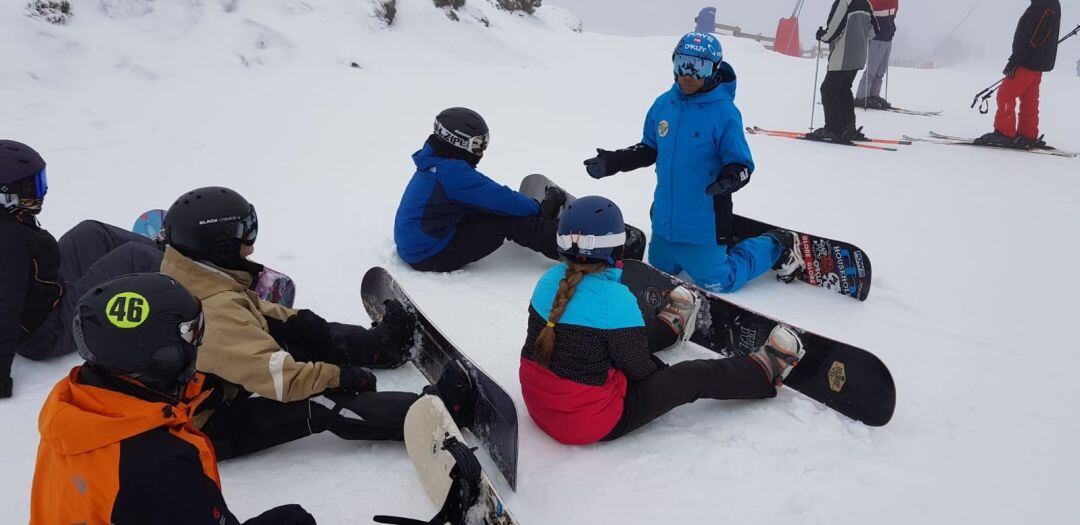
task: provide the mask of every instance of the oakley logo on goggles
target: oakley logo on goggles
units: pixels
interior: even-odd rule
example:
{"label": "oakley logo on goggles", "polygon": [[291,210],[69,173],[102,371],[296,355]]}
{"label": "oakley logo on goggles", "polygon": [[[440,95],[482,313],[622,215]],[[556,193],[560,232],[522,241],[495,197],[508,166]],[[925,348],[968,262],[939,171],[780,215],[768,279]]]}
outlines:
{"label": "oakley logo on goggles", "polygon": [[481,156],[488,146],[490,139],[489,134],[485,134],[474,137],[464,137],[448,129],[439,122],[435,120],[434,129],[435,134],[447,142],[461,149],[468,151],[474,155]]}
{"label": "oakley logo on goggles", "polygon": [[714,62],[703,58],[679,54],[674,57],[674,71],[677,76],[689,76],[698,79],[706,79],[712,77],[714,70]]}

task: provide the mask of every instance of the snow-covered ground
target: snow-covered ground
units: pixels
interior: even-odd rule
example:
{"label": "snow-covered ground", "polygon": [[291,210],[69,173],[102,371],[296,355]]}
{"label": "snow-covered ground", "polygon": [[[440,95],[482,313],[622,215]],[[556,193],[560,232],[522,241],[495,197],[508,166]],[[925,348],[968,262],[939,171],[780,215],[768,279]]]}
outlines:
{"label": "snow-covered ground", "polygon": [[[491,124],[493,143],[480,169],[512,187],[527,173],[544,172],[576,194],[604,194],[617,200],[630,222],[646,227],[654,177],[649,169],[595,182],[580,166],[596,147],[619,148],[639,141],[645,110],[670,83],[670,52],[676,38],[625,38],[570,32],[571,14],[546,6],[534,18],[509,15],[475,0],[455,23],[425,0],[398,0],[395,24],[387,30],[362,0],[105,0],[78,2],[71,25],[55,27],[22,17],[23,0],[0,1],[0,136],[29,142],[48,160],[51,186],[42,223],[57,235],[86,217],[127,226],[144,209],[167,206],[181,192],[204,185],[233,186],[257,205],[262,223],[256,258],[292,275],[299,285],[298,304],[334,320],[367,323],[358,295],[361,276],[373,264],[388,267],[447,334],[499,380],[518,402],[521,431],[518,493],[500,484],[507,502],[522,523],[1080,523],[1072,500],[1080,483],[1080,427],[1074,418],[1080,390],[1070,387],[1080,284],[1070,274],[1078,249],[1080,160],[926,144],[886,153],[767,137],[750,137],[758,167],[751,184],[735,197],[738,213],[858,243],[874,258],[874,291],[865,303],[764,278],[732,296],[733,300],[873,351],[891,367],[899,390],[896,416],[886,428],[867,428],[787,390],[771,402],[695,402],[616,442],[584,447],[560,446],[534,426],[521,403],[516,366],[526,327],[528,295],[549,261],[512,244],[461,272],[432,276],[411,271],[394,256],[392,224],[396,204],[413,168],[409,156],[422,143],[438,110],[459,104],[479,110]],[[302,503],[323,523],[365,523],[375,513],[428,517],[434,513],[400,444],[343,442],[327,433],[221,465],[229,505],[243,518],[282,503]],[[883,137],[936,131],[969,136],[990,130],[990,119],[967,108],[972,93],[997,79],[997,62],[953,70],[893,70],[889,98],[900,107],[946,110],[937,118],[859,113],[868,134]],[[6,523],[26,523],[40,406],[49,389],[77,359],[70,357],[47,363],[15,361],[16,397],[0,402],[0,503]],[[726,56],[740,74],[739,103],[747,124],[784,129],[808,126],[814,62],[775,55],[744,41],[724,40]],[[1043,128],[1052,144],[1080,150],[1080,83],[1067,62],[1043,84]],[[424,380],[409,367],[379,374],[381,388],[418,389]],[[662,356],[669,361],[712,356],[689,346]]]}

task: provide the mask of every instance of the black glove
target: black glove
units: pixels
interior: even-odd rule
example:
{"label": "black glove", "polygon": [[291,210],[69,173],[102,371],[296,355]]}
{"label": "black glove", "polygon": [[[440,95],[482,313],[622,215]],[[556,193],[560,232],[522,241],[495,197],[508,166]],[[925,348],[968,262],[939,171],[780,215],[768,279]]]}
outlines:
{"label": "black glove", "polygon": [[288,504],[271,509],[254,518],[248,520],[242,525],[317,525],[314,517],[299,505],[295,504]]}
{"label": "black glove", "polygon": [[706,189],[706,193],[710,195],[725,195],[733,193],[745,186],[750,180],[751,175],[748,167],[741,164],[732,163],[724,166],[716,182],[712,184]]}
{"label": "black glove", "polygon": [[600,179],[614,174],[614,172],[610,172],[608,166],[612,153],[613,152],[597,148],[597,156],[584,161],[587,173],[592,177],[596,179]]}
{"label": "black glove", "polygon": [[819,41],[822,41],[823,37],[827,34],[827,29],[823,27],[819,27],[815,35],[815,39]]}
{"label": "black glove", "polygon": [[377,379],[375,375],[365,368],[352,366],[340,366],[339,387],[345,391],[359,393],[376,391],[377,385]]}
{"label": "black glove", "polygon": [[410,356],[410,350],[414,343],[413,338],[416,328],[416,316],[410,312],[397,300],[387,300],[384,304],[385,308],[383,317],[379,323],[370,331],[375,340],[375,363],[381,367],[395,367],[405,362]]}
{"label": "black glove", "polygon": [[1003,71],[1003,73],[1006,77],[1011,79],[1015,78],[1016,72],[1019,64],[1009,61]]}

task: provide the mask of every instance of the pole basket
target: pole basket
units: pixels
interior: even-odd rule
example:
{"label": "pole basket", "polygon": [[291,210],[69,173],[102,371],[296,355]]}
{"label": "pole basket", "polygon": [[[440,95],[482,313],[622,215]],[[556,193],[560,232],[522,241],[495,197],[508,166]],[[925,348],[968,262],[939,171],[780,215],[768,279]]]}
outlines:
{"label": "pole basket", "polygon": [[799,24],[798,17],[794,17],[780,19],[776,32],[774,46],[774,51],[787,55],[797,57],[802,57],[799,35]]}

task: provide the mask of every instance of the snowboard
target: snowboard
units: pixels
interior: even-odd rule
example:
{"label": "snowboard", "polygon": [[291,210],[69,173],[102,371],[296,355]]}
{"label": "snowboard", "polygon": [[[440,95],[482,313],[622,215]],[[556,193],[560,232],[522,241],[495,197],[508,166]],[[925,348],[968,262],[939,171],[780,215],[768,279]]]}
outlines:
{"label": "snowboard", "polygon": [[[445,448],[449,439],[468,444],[440,398],[431,394],[422,397],[410,407],[405,419],[404,429],[406,450],[415,467],[427,495],[437,508],[442,508],[452,484],[450,473],[456,463],[455,459]],[[510,513],[486,474],[480,473],[480,495],[476,505],[469,513],[470,517],[476,516],[480,522],[486,525],[510,525],[518,523]]]}
{"label": "snowboard", "polygon": [[[645,233],[639,228],[626,223],[626,242],[623,257],[633,259],[644,259],[646,252],[647,243]],[[519,192],[540,202],[544,200],[546,188],[551,186],[562,188],[542,174],[530,174],[523,179],[519,187]],[[576,197],[567,192],[567,205],[575,201]]]}
{"label": "snowboard", "polygon": [[[296,291],[294,282],[289,276],[265,266],[256,285],[256,293],[263,300],[290,308],[294,305]],[[163,226],[165,210],[155,209],[142,213],[136,220],[132,228],[132,232],[149,238],[159,244],[164,241]]]}
{"label": "snowboard", "polygon": [[[792,230],[788,230],[798,234],[800,241],[799,251],[807,267],[799,280],[811,285],[834,291],[846,296],[862,301],[867,299],[871,286],[872,269],[870,259],[863,250],[852,244]],[[738,215],[733,215],[733,235],[738,239],[744,239],[761,235],[778,227],[763,222]]]}
{"label": "snowboard", "polygon": [[477,388],[477,399],[474,411],[474,421],[469,430],[481,441],[512,490],[516,490],[516,475],[518,451],[518,423],[516,407],[510,395],[481,368],[447,339],[415,304],[396,280],[382,267],[374,267],[365,274],[362,283],[361,293],[364,306],[372,320],[377,322],[382,319],[385,309],[384,301],[395,298],[409,311],[417,316],[416,346],[413,350],[411,360],[430,383],[435,384],[449,363],[456,360],[466,368]]}
{"label": "snowboard", "polygon": [[[895,406],[895,385],[890,372],[883,362],[870,352],[793,326],[800,335],[807,353],[783,383],[789,387],[854,420],[860,421],[869,426],[883,426],[891,420]],[[690,341],[728,357],[746,355],[758,349],[767,339],[770,332],[780,321],[755,311],[737,305],[721,297],[679,280],[640,261],[624,260],[622,281],[636,297],[646,323],[654,318],[663,304],[665,293],[682,284],[695,291],[702,305],[696,320],[696,328]]]}

